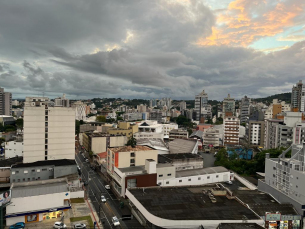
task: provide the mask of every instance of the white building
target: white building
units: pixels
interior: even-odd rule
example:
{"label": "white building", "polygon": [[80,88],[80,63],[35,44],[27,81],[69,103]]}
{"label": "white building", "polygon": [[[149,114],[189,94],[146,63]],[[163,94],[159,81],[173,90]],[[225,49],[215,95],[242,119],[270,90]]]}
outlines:
{"label": "white building", "polygon": [[6,159],[18,156],[18,157],[22,157],[23,155],[23,142],[19,141],[10,141],[5,143],[5,159]]}
{"label": "white building", "polygon": [[147,120],[139,124],[138,125],[138,132],[134,134],[134,137],[137,139],[145,138],[150,139],[158,139],[156,138],[162,139],[164,138],[163,127],[163,125],[158,123],[157,121],[153,121]]}
{"label": "white building", "polygon": [[220,135],[219,130],[214,128],[215,127],[210,127],[212,128],[209,128],[203,132],[203,136],[202,137],[203,141],[203,145],[207,146],[209,145],[213,145],[214,147],[218,147],[220,145],[219,142]]}
{"label": "white building", "polygon": [[70,202],[70,198],[84,197],[84,191],[80,188],[70,188],[67,182],[63,177],[59,179],[55,179],[40,181],[36,181],[17,183],[13,183],[10,190],[13,194],[11,200],[12,204],[8,205],[6,208],[6,225],[9,226],[14,224],[18,222],[30,223],[44,221],[50,219],[58,218],[58,221],[60,221],[62,216],[68,216],[64,213],[71,208]]}
{"label": "white building", "polygon": [[71,107],[75,108],[75,119],[78,120],[86,120],[86,109],[87,105],[80,101],[76,101],[78,102],[73,103]]}
{"label": "white building", "polygon": [[140,113],[146,112],[147,110],[147,106],[142,104],[138,105],[137,106],[137,111]]}
{"label": "white building", "polygon": [[17,100],[13,100],[12,103],[13,106],[19,106],[19,101]]}
{"label": "white building", "polygon": [[75,159],[75,109],[66,107],[54,107],[48,106],[49,99],[44,97],[37,98],[33,97],[27,97],[24,109],[24,163],[46,160],[67,159]]}
{"label": "white building", "polygon": [[63,96],[58,98],[55,98],[54,103],[55,101],[55,106],[65,107],[69,107],[70,106],[69,99],[66,98],[64,93]]}
{"label": "white building", "polygon": [[96,106],[93,102],[90,106],[91,111],[92,110],[96,108]]}
{"label": "white building", "polygon": [[163,135],[164,133],[164,138],[169,138],[169,134],[171,130],[176,129],[178,129],[178,124],[174,123],[170,123],[168,124],[160,124],[162,125]]}
{"label": "white building", "polygon": [[187,102],[184,101],[180,102],[180,111],[186,110],[186,103]]}

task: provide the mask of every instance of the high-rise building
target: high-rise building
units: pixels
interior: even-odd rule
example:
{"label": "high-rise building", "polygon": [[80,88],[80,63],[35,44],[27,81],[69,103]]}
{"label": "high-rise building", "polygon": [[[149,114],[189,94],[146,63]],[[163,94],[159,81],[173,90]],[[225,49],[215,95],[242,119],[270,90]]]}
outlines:
{"label": "high-rise building", "polygon": [[4,89],[2,88],[0,88],[0,115],[6,115],[11,116],[12,114],[12,94],[9,92],[4,92]]}
{"label": "high-rise building", "polygon": [[84,120],[86,119],[86,115],[87,105],[80,101],[78,101],[74,103],[70,106],[74,108],[75,108],[75,119],[78,120]]}
{"label": "high-rise building", "polygon": [[240,122],[242,123],[246,123],[248,119],[250,111],[250,107],[251,99],[246,96],[244,98],[243,97],[241,101],[240,118]]}
{"label": "high-rise building", "polygon": [[186,103],[187,102],[184,101],[180,102],[180,110],[181,112],[185,110],[186,110]]}
{"label": "high-rise building", "polygon": [[239,145],[239,130],[240,122],[239,118],[238,118],[234,116],[228,116],[224,118],[224,125],[223,123],[224,132],[223,130],[224,136],[224,145]]}
{"label": "high-rise building", "polygon": [[49,98],[43,97],[27,97],[25,102],[24,113],[24,143],[23,162],[27,163],[46,160],[71,159],[75,159],[75,109],[68,107],[60,107],[50,106]]}
{"label": "high-rise building", "polygon": [[[296,85],[297,86],[293,86],[292,90],[291,99],[291,111],[298,112],[296,111],[301,111],[301,102],[302,96],[303,84],[301,79]],[[304,95],[305,97],[305,92]]]}
{"label": "high-rise building", "polygon": [[195,96],[195,106],[194,110],[196,113],[196,120],[199,121],[200,121],[201,118],[205,118],[206,119],[211,117],[212,115],[211,110],[211,106],[208,105],[208,94],[203,90],[201,93]]}
{"label": "high-rise building", "polygon": [[141,112],[146,112],[147,110],[147,106],[142,104],[138,105],[137,104],[137,108],[138,112],[143,113]]}
{"label": "high-rise building", "polygon": [[230,116],[234,116],[235,114],[235,99],[230,97],[230,94],[228,94],[228,98],[227,96],[223,101],[223,117]]}
{"label": "high-rise building", "polygon": [[58,98],[55,98],[55,106],[68,107],[70,106],[69,101],[70,100],[66,98],[64,93],[63,96]]}

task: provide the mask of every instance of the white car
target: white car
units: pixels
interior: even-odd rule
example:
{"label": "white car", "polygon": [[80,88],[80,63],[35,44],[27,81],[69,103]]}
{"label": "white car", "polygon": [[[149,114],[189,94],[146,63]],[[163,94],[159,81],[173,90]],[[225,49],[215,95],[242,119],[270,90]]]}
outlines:
{"label": "white car", "polygon": [[227,184],[232,185],[232,181],[226,181]]}
{"label": "white car", "polygon": [[106,202],[106,200],[105,196],[102,195],[101,197],[101,201],[104,202]]}
{"label": "white car", "polygon": [[86,224],[80,223],[78,223],[74,225],[74,228],[77,229],[86,229]]}
{"label": "white car", "polygon": [[105,185],[105,189],[110,190],[110,186],[109,185]]}
{"label": "white car", "polygon": [[67,226],[61,222],[55,222],[53,227],[56,228],[62,229],[63,228],[67,228]]}
{"label": "white car", "polygon": [[113,217],[112,218],[112,222],[114,226],[119,226],[120,224],[120,223],[117,217],[115,216]]}

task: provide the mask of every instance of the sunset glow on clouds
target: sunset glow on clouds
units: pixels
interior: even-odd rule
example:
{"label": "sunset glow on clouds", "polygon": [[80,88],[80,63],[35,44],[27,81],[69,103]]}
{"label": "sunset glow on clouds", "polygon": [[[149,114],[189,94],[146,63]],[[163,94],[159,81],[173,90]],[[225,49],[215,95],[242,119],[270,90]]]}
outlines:
{"label": "sunset glow on clouds", "polygon": [[[280,35],[287,30],[304,22],[304,17],[305,1],[288,0],[284,1],[276,0],[236,0],[230,2],[225,9],[216,11],[217,24],[212,29],[212,34],[207,37],[203,37],[199,39],[197,44],[203,46],[228,45],[246,47],[263,38],[268,37],[272,37],[276,40],[276,35]],[[286,36],[281,36],[277,41],[294,41],[292,42],[300,41],[305,39],[304,29],[295,34],[289,34]],[[253,47],[260,49],[261,47]],[[283,47],[287,46],[285,43]]]}

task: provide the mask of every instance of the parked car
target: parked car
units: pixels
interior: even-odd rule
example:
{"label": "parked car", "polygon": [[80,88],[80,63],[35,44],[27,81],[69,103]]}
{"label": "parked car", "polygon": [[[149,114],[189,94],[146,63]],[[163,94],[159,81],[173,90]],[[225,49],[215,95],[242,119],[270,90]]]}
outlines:
{"label": "parked car", "polygon": [[105,196],[102,195],[101,197],[101,201],[104,202],[106,202],[106,200]]}
{"label": "parked car", "polygon": [[109,185],[105,185],[105,189],[110,190],[110,186]]}
{"label": "parked car", "polygon": [[67,228],[67,226],[61,222],[55,222],[53,226],[55,228],[60,228],[58,229]]}
{"label": "parked car", "polygon": [[227,184],[232,185],[232,181],[226,181]]}
{"label": "parked car", "polygon": [[80,223],[78,223],[74,225],[74,228],[79,229],[86,229],[86,224]]}
{"label": "parked car", "polygon": [[117,217],[115,216],[113,217],[112,218],[112,222],[114,226],[119,226],[120,224],[120,223]]}
{"label": "parked car", "polygon": [[21,222],[17,222],[19,223],[15,223],[15,224],[10,226],[9,229],[20,229],[25,227],[25,223]]}

